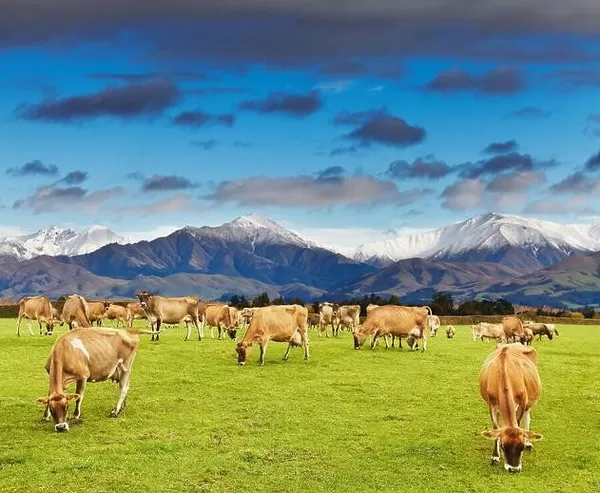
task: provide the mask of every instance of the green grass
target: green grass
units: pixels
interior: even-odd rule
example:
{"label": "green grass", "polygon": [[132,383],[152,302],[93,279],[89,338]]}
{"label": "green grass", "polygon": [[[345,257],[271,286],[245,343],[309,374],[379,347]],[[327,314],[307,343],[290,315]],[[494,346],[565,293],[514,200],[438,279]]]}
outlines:
{"label": "green grass", "polygon": [[77,492],[258,492],[407,491],[455,492],[507,491],[600,492],[600,356],[600,327],[561,326],[561,335],[553,341],[535,342],[543,388],[542,397],[532,413],[532,429],[545,436],[523,460],[523,472],[514,476],[489,464],[493,443],[479,436],[480,431],[491,426],[486,407],[478,394],[478,372],[493,343],[472,342],[466,327],[457,327],[457,339],[447,340],[443,334],[431,340],[426,354],[384,349],[354,351],[348,332],[336,340],[319,338],[311,331],[311,361],[305,364],[301,349],[294,349],[288,362],[281,361],[285,345],[271,342],[267,350],[265,367],[257,366],[258,350],[253,348],[247,366],[237,367],[233,341],[183,341],[183,329],[165,331],[157,345],[144,335],[134,365],[127,409],[117,420],[107,417],[116,400],[116,385],[109,383],[88,384],[81,422],[67,434],[55,434],[52,424],[39,422],[42,412],[33,402],[48,391],[44,364],[55,337],[15,336],[13,320],[0,319],[0,492],[64,491]]}

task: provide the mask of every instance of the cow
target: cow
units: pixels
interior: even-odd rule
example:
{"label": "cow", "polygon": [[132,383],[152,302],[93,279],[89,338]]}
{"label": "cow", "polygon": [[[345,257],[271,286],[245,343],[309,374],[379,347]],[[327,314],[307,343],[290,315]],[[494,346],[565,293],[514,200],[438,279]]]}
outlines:
{"label": "cow", "polygon": [[429,315],[427,321],[427,325],[430,329],[431,337],[436,337],[438,331],[441,325],[440,318],[436,315]]}
{"label": "cow", "polygon": [[[543,439],[542,435],[530,431],[531,410],[541,395],[541,382],[537,368],[537,353],[534,348],[517,343],[512,344],[498,344],[495,349],[484,361],[479,378],[479,388],[481,397],[488,405],[493,428],[482,432],[483,437],[494,440],[493,452],[491,461],[492,465],[500,463],[500,448],[503,453],[505,461],[504,466],[505,470],[511,472],[521,472],[522,449],[532,450],[532,441]],[[525,427],[521,427],[523,419]]]}
{"label": "cow", "polygon": [[368,315],[368,313],[376,308],[377,308],[381,305],[373,304],[369,304],[366,308],[366,312]]}
{"label": "cow", "polygon": [[335,327],[338,322],[337,317],[337,312],[338,306],[329,302],[324,302],[319,305],[319,338],[324,331],[327,337],[329,337],[326,331],[329,324],[332,328],[332,336],[336,335]]}
{"label": "cow", "polygon": [[218,332],[218,339],[222,339],[222,333],[223,335],[226,331],[232,340],[236,338],[236,327],[231,317],[231,312],[228,305],[224,304],[207,304],[205,311],[205,325],[209,326],[211,338],[214,339],[213,327],[216,327]]}
{"label": "cow", "polygon": [[451,325],[447,325],[445,330],[447,335],[447,338],[450,339],[454,338],[455,334],[455,330],[454,326]]}
{"label": "cow", "polygon": [[530,330],[533,334],[533,336],[538,336],[538,340],[541,340],[542,335],[546,335],[550,341],[552,340],[554,335],[554,331],[549,328],[548,324],[540,323],[532,323],[534,322],[528,324],[524,324],[524,330]]}
{"label": "cow", "polygon": [[86,328],[92,327],[92,326],[89,316],[89,309],[87,301],[81,295],[74,294],[67,298],[63,307],[62,314],[62,320],[68,324],[69,330],[73,330],[75,327]]}
{"label": "cow", "polygon": [[486,339],[495,339],[501,342],[506,342],[506,338],[504,330],[501,324],[496,324],[481,322],[477,324],[471,325],[472,330],[473,342],[477,339],[483,340]]}
{"label": "cow", "polygon": [[[391,335],[397,337],[407,337],[412,335],[414,339],[422,339],[423,342],[422,351],[426,351],[426,333],[425,333],[427,317],[431,314],[429,307],[406,307],[391,305],[385,305],[370,311],[363,325],[354,332],[354,348],[358,350],[362,347],[367,337],[372,333],[373,337],[371,345],[372,350],[375,346],[378,338],[383,336],[385,340],[386,350],[389,346],[386,336]],[[410,348],[414,350],[414,343]]]}
{"label": "cow", "polygon": [[52,335],[54,325],[60,322],[60,317],[55,317],[54,310],[49,299],[43,296],[34,296],[32,297],[24,297],[19,302],[19,310],[17,322],[17,336],[20,336],[20,326],[23,318],[27,318],[27,326],[30,335],[34,335],[31,326],[31,321],[36,320],[39,325],[39,335],[43,335],[42,325],[45,325],[46,331],[46,335]]}
{"label": "cow", "polygon": [[126,322],[127,326],[131,328],[135,319],[148,319],[147,315],[145,311],[139,303],[128,303],[125,308],[126,308]]}
{"label": "cow", "polygon": [[243,339],[237,345],[236,350],[238,357],[237,361],[239,365],[245,365],[250,348],[254,343],[258,344],[260,349],[259,364],[264,366],[264,358],[268,341],[289,343],[283,358],[287,360],[292,347],[304,346],[304,359],[309,361],[309,342],[307,325],[308,311],[305,307],[298,305],[278,305],[255,309],[252,319]]}
{"label": "cow", "polygon": [[340,326],[342,326],[350,328],[352,333],[356,330],[360,323],[360,305],[343,305],[338,308],[337,313],[337,329],[335,330],[335,334],[337,337],[339,330]]}
{"label": "cow", "polygon": [[59,312],[57,308],[53,307],[52,310],[53,318],[55,322],[55,323],[59,323],[61,327],[62,326],[64,325],[64,320],[63,322],[62,316]]}
{"label": "cow", "polygon": [[[111,414],[112,418],[118,416],[125,407],[133,361],[138,347],[138,332],[106,328],[92,327],[84,329],[80,328],[71,330],[57,339],[46,362],[45,368],[49,376],[49,390],[47,396],[37,399],[38,404],[45,406],[43,420],[48,421],[53,418],[56,432],[69,432],[69,425],[67,421],[68,402],[75,398],[75,407],[73,417],[77,422],[81,417],[81,409],[86,382],[96,382],[110,380],[118,382],[120,390],[116,405]],[[65,393],[66,388],[76,382],[76,393]]]}
{"label": "cow", "polygon": [[522,321],[516,316],[507,316],[502,319],[502,325],[507,341],[514,342],[518,341],[523,342],[525,337],[525,334]]}
{"label": "cow", "polygon": [[527,345],[531,345],[533,341],[534,337],[533,331],[529,328],[525,327],[523,328],[524,334],[520,341],[523,344]]}
{"label": "cow", "polygon": [[187,328],[184,340],[188,340],[191,333],[191,323],[196,327],[198,334],[198,340],[201,341],[203,337],[204,325],[200,323],[201,310],[200,309],[200,300],[195,297],[165,297],[151,294],[147,291],[141,291],[137,296],[143,309],[146,311],[148,317],[151,321],[156,320],[156,326],[150,341],[159,341],[160,327],[162,323],[169,324],[178,324],[182,321],[185,321]]}
{"label": "cow", "polygon": [[95,321],[96,326],[102,326],[106,313],[109,308],[111,303],[108,301],[87,301],[88,309],[88,314],[89,322],[93,325]]}
{"label": "cow", "polygon": [[242,324],[242,319],[240,310],[232,306],[228,306],[231,325],[229,331],[228,331],[231,338],[234,340],[237,338],[237,331]]}
{"label": "cow", "polygon": [[554,336],[558,336],[560,335],[558,329],[557,329],[555,324],[553,324],[547,323],[549,324],[545,324],[549,331],[553,333]]}
{"label": "cow", "polygon": [[114,304],[110,304],[110,305],[105,314],[105,318],[109,320],[114,320],[116,323],[116,327],[119,327],[119,325],[126,326],[127,318],[127,311],[126,307]]}
{"label": "cow", "polygon": [[308,316],[307,322],[309,328],[314,330],[319,332],[320,313],[309,313]]}

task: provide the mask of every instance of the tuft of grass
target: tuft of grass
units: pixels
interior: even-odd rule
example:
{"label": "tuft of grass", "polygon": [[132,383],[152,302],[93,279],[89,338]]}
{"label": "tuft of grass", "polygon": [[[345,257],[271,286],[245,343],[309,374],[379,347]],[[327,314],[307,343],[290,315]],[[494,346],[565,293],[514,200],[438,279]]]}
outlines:
{"label": "tuft of grass", "polygon": [[87,384],[81,423],[73,426],[68,434],[56,434],[51,424],[39,422],[42,412],[33,402],[47,392],[48,379],[43,366],[56,337],[15,336],[15,320],[0,319],[0,410],[0,492],[52,491],[93,492],[239,492],[474,491],[553,491],[600,492],[598,438],[600,426],[600,329],[592,326],[560,326],[561,335],[554,340],[534,341],[544,391],[532,414],[532,429],[545,436],[523,460],[524,472],[511,476],[500,467],[488,465],[493,444],[480,436],[481,430],[491,427],[486,407],[478,393],[478,375],[482,362],[495,345],[471,340],[467,327],[457,327],[457,338],[448,341],[443,334],[429,340],[427,353],[385,348],[354,350],[350,334],[344,333],[336,340],[311,334],[311,362],[304,362],[301,348],[293,350],[287,363],[281,360],[286,345],[269,343],[264,367],[257,366],[258,351],[255,347],[245,368],[236,366],[234,343],[229,340],[183,341],[183,328],[164,332],[158,344],[143,336],[133,369],[127,409],[117,420],[107,417],[117,398],[117,386],[109,382]]}

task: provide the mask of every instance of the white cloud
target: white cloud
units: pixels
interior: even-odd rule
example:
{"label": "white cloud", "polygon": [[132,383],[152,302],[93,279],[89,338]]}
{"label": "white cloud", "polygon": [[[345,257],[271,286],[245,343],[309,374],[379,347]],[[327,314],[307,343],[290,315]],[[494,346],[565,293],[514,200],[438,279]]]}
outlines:
{"label": "white cloud", "polygon": [[150,241],[158,238],[167,236],[172,233],[184,227],[185,226],[166,225],[162,225],[152,229],[144,231],[136,231],[124,232],[120,233],[126,240],[128,242],[137,242],[145,240]]}
{"label": "white cloud", "polygon": [[12,225],[0,225],[0,237],[14,236],[18,236],[23,235],[28,233],[20,227]]}

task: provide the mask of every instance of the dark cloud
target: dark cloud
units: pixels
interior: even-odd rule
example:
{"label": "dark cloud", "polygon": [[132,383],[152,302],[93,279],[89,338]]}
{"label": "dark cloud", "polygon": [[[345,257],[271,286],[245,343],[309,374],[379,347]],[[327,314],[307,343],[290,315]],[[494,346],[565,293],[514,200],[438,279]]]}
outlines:
{"label": "dark cloud", "polygon": [[227,86],[214,86],[212,87],[191,88],[181,91],[185,94],[193,95],[197,96],[216,95],[224,95],[239,94],[249,92],[246,88],[241,87]]}
{"label": "dark cloud", "polygon": [[164,73],[156,72],[134,73],[120,73],[98,72],[96,73],[89,74],[90,79],[101,80],[110,80],[128,83],[139,83],[160,80],[208,80],[208,75],[198,72],[178,72]]}
{"label": "dark cloud", "polygon": [[333,124],[338,125],[361,125],[376,117],[389,114],[388,113],[386,108],[384,108],[369,110],[352,112],[347,110],[342,110],[336,114],[332,121]]}
{"label": "dark cloud", "polygon": [[202,206],[187,193],[179,193],[167,198],[149,203],[145,203],[125,206],[116,208],[116,212],[120,215],[138,215],[142,217],[150,217],[163,214],[171,214],[185,212],[193,212],[197,213],[202,210]]}
{"label": "dark cloud", "polygon": [[444,162],[436,160],[432,157],[418,158],[411,163],[401,160],[395,161],[390,164],[386,173],[392,178],[399,179],[408,179],[415,178],[436,179],[444,177],[452,172],[453,168]]}
{"label": "dark cloud", "polygon": [[213,149],[216,147],[218,143],[216,139],[211,139],[203,141],[201,140],[196,140],[191,142],[192,145],[201,149],[205,151],[208,151]]}
{"label": "dark cloud", "polygon": [[495,142],[490,144],[485,148],[483,152],[489,154],[503,154],[511,152],[516,152],[519,146],[515,140],[509,140],[511,141],[499,142]]}
{"label": "dark cloud", "polygon": [[223,181],[216,186],[213,192],[202,198],[215,203],[236,203],[240,206],[271,206],[312,209],[319,209],[337,206],[371,207],[379,205],[391,205],[402,206],[414,202],[431,191],[422,189],[401,190],[391,181],[361,175],[341,176],[335,169],[322,175],[277,178],[255,177],[239,180]]}
{"label": "dark cloud", "polygon": [[88,172],[77,170],[67,174],[64,178],[61,179],[59,183],[64,183],[68,185],[80,185],[88,179]]}
{"label": "dark cloud", "polygon": [[559,194],[588,194],[592,193],[596,194],[600,189],[600,179],[593,178],[580,171],[571,174],[559,182],[550,187],[551,192]]}
{"label": "dark cloud", "polygon": [[107,202],[125,193],[124,189],[119,187],[91,192],[78,186],[59,187],[57,186],[43,186],[38,188],[33,195],[24,199],[13,202],[13,209],[32,209],[34,214],[63,211],[86,213],[96,212]]}
{"label": "dark cloud", "polygon": [[526,190],[532,187],[546,182],[545,174],[541,172],[533,172],[527,171],[525,172],[514,172],[495,176],[492,180],[487,183],[486,190],[493,192],[508,194],[515,194]]}
{"label": "dark cloud", "polygon": [[376,143],[403,148],[421,143],[426,138],[426,132],[424,128],[410,125],[403,119],[390,114],[378,114],[367,119],[354,130],[346,135],[345,138],[356,141],[363,146],[368,146]]}
{"label": "dark cloud", "polygon": [[461,92],[468,92],[486,95],[512,95],[522,91],[525,87],[525,82],[523,76],[519,70],[511,67],[501,67],[492,70],[480,76],[474,75],[462,70],[456,69],[452,69],[441,72],[423,87],[427,91],[446,93]]}
{"label": "dark cloud", "polygon": [[399,80],[405,75],[405,71],[399,63],[395,61],[384,63],[367,63],[356,60],[336,60],[324,66],[319,70],[318,74],[328,77],[346,77],[350,78],[357,77],[372,77],[380,79]]}
{"label": "dark cloud", "polygon": [[36,104],[24,104],[17,108],[16,112],[19,117],[29,120],[66,123],[102,117],[115,117],[127,119],[143,116],[158,116],[165,110],[178,102],[180,95],[179,89],[172,83],[162,81],[154,81],[146,83],[107,88],[97,92],[84,95],[53,99],[48,99]]}
{"label": "dark cloud", "polygon": [[346,172],[344,168],[340,166],[331,166],[322,171],[317,173],[317,179],[320,180],[336,179],[340,179]]}
{"label": "dark cloud", "polygon": [[587,171],[596,171],[600,170],[600,150],[599,152],[593,155],[586,161],[584,166]]}
{"label": "dark cloud", "polygon": [[247,100],[240,103],[239,109],[248,111],[252,111],[263,114],[280,113],[298,118],[302,118],[310,115],[316,112],[321,108],[323,104],[321,96],[318,91],[312,91],[306,94],[278,93],[270,93],[267,98],[262,100]]}
{"label": "dark cloud", "polygon": [[329,156],[332,157],[351,154],[355,154],[358,152],[358,148],[356,146],[352,145],[353,146],[337,147],[333,149],[329,152]]}
{"label": "dark cloud", "polygon": [[211,114],[198,110],[196,111],[186,111],[182,112],[175,117],[173,121],[174,124],[180,126],[184,126],[196,128],[213,124],[231,127],[235,122],[236,118],[234,114]]}
{"label": "dark cloud", "polygon": [[154,175],[145,179],[142,185],[142,190],[146,192],[163,191],[168,191],[192,189],[197,187],[197,185],[193,183],[187,178],[173,175],[166,176],[164,175]]}
{"label": "dark cloud", "polygon": [[486,175],[493,175],[499,173],[511,171],[532,171],[557,166],[557,162],[553,160],[547,161],[539,161],[527,154],[523,154],[516,152],[507,153],[495,156],[473,163],[467,163],[460,166],[462,170],[461,177],[466,178],[476,178]]}
{"label": "dark cloud", "polygon": [[537,107],[524,107],[509,114],[509,116],[517,118],[545,118],[551,116],[551,112],[542,109]]}
{"label": "dark cloud", "polygon": [[483,206],[485,202],[484,199],[486,183],[479,179],[464,179],[456,182],[445,188],[439,197],[443,199],[441,206],[446,209],[455,210],[462,210],[478,208]]}
{"label": "dark cloud", "polygon": [[22,165],[23,166],[8,168],[5,174],[17,177],[26,176],[42,175],[43,176],[54,176],[58,174],[58,167],[53,164],[46,164],[39,160],[35,160]]}
{"label": "dark cloud", "polygon": [[600,70],[588,69],[580,69],[576,70],[561,70],[556,72],[555,76],[559,83],[559,84],[568,89],[589,88],[596,88],[600,87]]}

